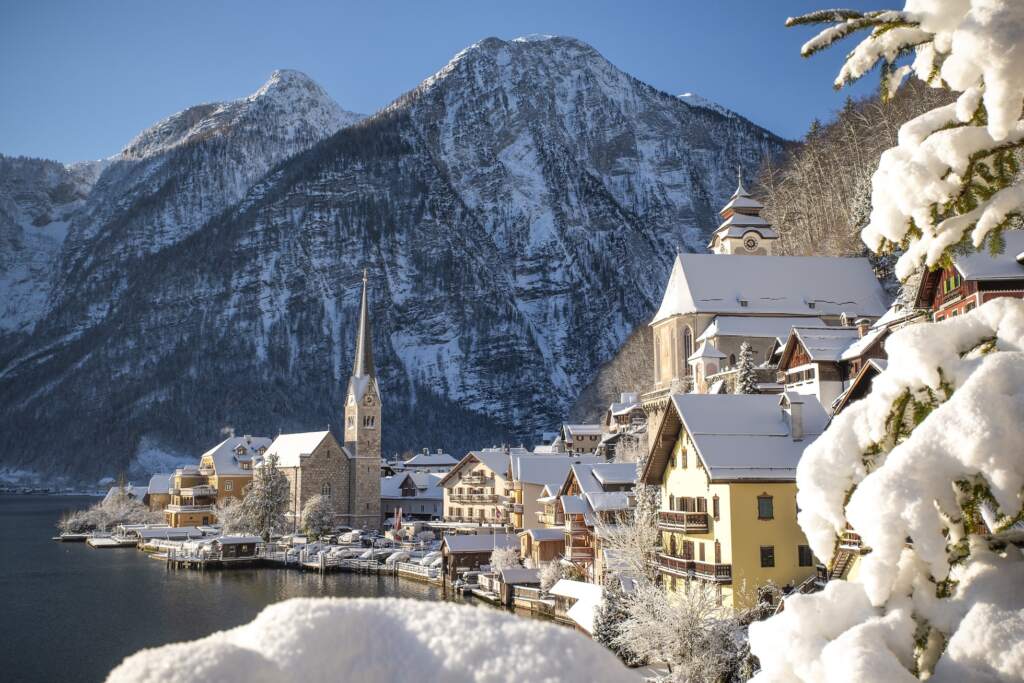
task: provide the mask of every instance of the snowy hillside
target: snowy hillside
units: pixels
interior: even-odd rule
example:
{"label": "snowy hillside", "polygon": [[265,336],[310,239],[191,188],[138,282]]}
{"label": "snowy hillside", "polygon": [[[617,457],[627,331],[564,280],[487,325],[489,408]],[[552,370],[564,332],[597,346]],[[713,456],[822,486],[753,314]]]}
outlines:
{"label": "snowy hillside", "polygon": [[679,95],[678,98],[690,106],[704,108],[718,113],[724,116],[732,118],[738,116],[735,112],[717,103],[707,99],[695,93],[687,92]]}
{"label": "snowy hillside", "polygon": [[[544,37],[507,41],[489,38],[462,51],[435,75],[379,113],[297,154],[302,144],[278,131],[289,118],[243,100],[244,115],[222,105],[192,108],[139,136],[101,177],[63,251],[60,283],[35,337],[0,355],[0,398],[23,433],[38,434],[83,421],[88,425],[63,435],[65,451],[84,454],[69,470],[90,476],[118,471],[146,435],[172,448],[195,449],[228,423],[253,434],[339,422],[352,353],[359,273],[369,268],[377,356],[385,403],[385,451],[433,444],[455,451],[507,435],[528,435],[561,419],[580,388],[655,306],[677,246],[702,250],[718,209],[734,188],[737,164],[752,175],[765,155],[780,152],[781,140],[740,117],[726,118],[645,85],[612,66],[591,47],[570,38]],[[1,435],[4,457],[22,466],[38,454]],[[330,116],[320,97],[288,97],[308,117]],[[90,436],[98,424],[111,425],[100,448]],[[281,76],[266,91],[298,80]],[[331,128],[310,126],[312,138]],[[58,458],[33,465],[54,469]]]}

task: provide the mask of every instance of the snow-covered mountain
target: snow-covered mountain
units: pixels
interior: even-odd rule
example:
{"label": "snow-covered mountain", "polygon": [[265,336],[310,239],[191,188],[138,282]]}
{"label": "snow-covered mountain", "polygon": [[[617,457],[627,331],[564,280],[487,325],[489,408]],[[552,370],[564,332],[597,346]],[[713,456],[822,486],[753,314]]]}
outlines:
{"label": "snow-covered mountain", "polygon": [[707,99],[695,93],[688,92],[678,95],[678,98],[690,106],[704,108],[718,113],[724,116],[732,118],[739,116],[735,112],[713,101]]}
{"label": "snow-covered mountain", "polygon": [[430,444],[456,451],[508,434],[528,435],[559,420],[593,372],[653,310],[677,248],[703,249],[717,209],[734,189],[737,164],[753,175],[764,156],[781,150],[782,140],[737,115],[729,118],[658,91],[615,68],[591,47],[568,37],[487,39],[464,50],[440,71],[372,117],[299,151],[279,145],[273,161],[258,152],[287,138],[277,132],[257,140],[244,115],[210,106],[189,109],[139,136],[102,175],[65,244],[59,282],[34,336],[0,352],[0,407],[19,434],[46,434],[60,442],[52,457],[40,460],[23,438],[0,433],[0,452],[10,466],[100,477],[127,465],[143,439],[194,451],[227,423],[254,434],[338,423],[351,360],[360,272],[369,268],[377,361],[386,405],[384,441],[387,451]]}

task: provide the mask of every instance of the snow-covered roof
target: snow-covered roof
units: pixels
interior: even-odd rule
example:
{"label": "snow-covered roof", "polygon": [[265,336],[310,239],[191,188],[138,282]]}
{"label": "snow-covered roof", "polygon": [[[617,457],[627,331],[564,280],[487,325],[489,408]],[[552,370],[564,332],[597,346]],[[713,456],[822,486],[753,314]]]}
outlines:
{"label": "snow-covered roof", "polygon": [[578,455],[564,454],[541,456],[530,454],[524,455],[514,455],[511,460],[513,480],[529,484],[552,485],[556,487],[564,481],[572,464],[577,463],[597,463],[602,459],[594,455]]}
{"label": "snow-covered roof", "polygon": [[773,316],[716,316],[702,334],[697,337],[697,342],[722,336],[775,339],[784,344],[795,324],[801,327],[826,327],[826,323],[819,318]]}
{"label": "snow-covered roof", "polygon": [[661,305],[652,322],[656,323],[676,315],[694,313],[720,313],[746,315],[789,315],[815,317],[828,314],[837,315],[844,312],[860,316],[880,317],[888,308],[889,300],[876,279],[867,258],[763,256],[756,257],[709,254],[678,254]]}
{"label": "snow-covered roof", "polygon": [[1016,256],[1024,250],[1024,230],[1008,230],[1003,233],[1005,248],[1002,254],[992,256],[986,250],[955,257],[954,264],[959,273],[967,280],[983,280],[1024,279],[1024,266],[1016,260]]}
{"label": "snow-covered roof", "polygon": [[624,492],[603,492],[599,493],[589,492],[583,495],[594,511],[600,512],[630,509],[629,495]]}
{"label": "snow-covered roof", "polygon": [[538,455],[544,455],[555,454],[559,453],[556,445],[552,444],[548,444],[546,445],[539,445],[535,446],[533,450],[533,454]]}
{"label": "snow-covered roof", "polygon": [[278,467],[298,467],[301,463],[301,457],[311,454],[329,434],[329,430],[314,432],[283,434],[279,435],[268,447],[266,452],[268,456],[275,453],[278,457]]}
{"label": "snow-covered roof", "polygon": [[200,462],[207,458],[211,459],[215,470],[218,475],[244,475],[251,474],[251,471],[242,469],[241,462],[253,463],[259,457],[261,449],[268,448],[272,442],[270,438],[246,435],[228,437],[201,455]]}
{"label": "snow-covered roof", "polygon": [[871,347],[876,341],[885,336],[888,332],[888,328],[871,328],[862,338],[858,338],[844,350],[841,356],[841,360],[851,360],[859,357]]}
{"label": "snow-covered roof", "polygon": [[158,473],[151,476],[147,489],[149,494],[167,494],[169,492],[174,475],[170,473]]}
{"label": "snow-covered roof", "polygon": [[605,486],[612,485],[621,485],[634,482],[636,478],[636,465],[632,463],[599,463],[595,464],[574,464],[571,469],[575,478],[579,485],[581,492],[586,493],[601,493],[605,491]]}
{"label": "snow-covered roof", "polygon": [[[399,499],[406,498],[412,500],[434,499],[443,500],[443,490],[440,486],[440,481],[444,477],[444,473],[414,472],[408,472],[386,477],[381,479],[381,498],[391,499],[395,498]],[[417,490],[415,496],[402,496],[402,486],[408,478]]]}
{"label": "snow-covered roof", "polygon": [[515,567],[507,567],[499,571],[501,577],[501,581],[506,584],[534,584],[539,583],[539,570],[535,568]]}
{"label": "snow-covered roof", "polygon": [[539,528],[529,529],[519,532],[519,535],[529,535],[533,540],[538,542],[564,540],[564,529],[560,527],[556,528]]}
{"label": "snow-covered roof", "polygon": [[760,215],[740,213],[732,213],[719,225],[715,232],[718,233],[725,229],[732,227],[739,227],[755,229],[767,229],[774,233],[775,231],[770,227],[770,223]]}
{"label": "snow-covered roof", "polygon": [[566,514],[585,514],[588,510],[588,505],[582,496],[568,495],[563,495],[561,498],[563,509]]}
{"label": "snow-covered roof", "polygon": [[718,213],[723,214],[730,210],[743,209],[754,209],[759,210],[764,208],[763,204],[748,194],[739,195],[735,193],[723,208]]}
{"label": "snow-covered roof", "polygon": [[445,453],[419,453],[404,463],[406,467],[423,467],[454,466],[459,461],[449,454]]}
{"label": "snow-covered roof", "polygon": [[602,425],[598,424],[565,424],[564,429],[567,434],[578,436],[581,435],[598,435],[602,433],[603,429]]}
{"label": "snow-covered roof", "polygon": [[[824,430],[828,416],[815,397],[784,394],[780,397],[773,395],[731,395],[673,394],[672,402],[693,442],[712,480],[757,479],[794,480],[797,464],[804,449]],[[780,405],[784,399],[802,403],[803,439],[798,441],[792,438],[788,417]]]}
{"label": "snow-covered roof", "polygon": [[516,535],[499,533],[491,534],[485,533],[483,534],[461,534],[445,535],[442,542],[447,545],[450,552],[459,553],[467,553],[472,552],[476,553],[489,551],[495,548],[519,548],[519,540]]}
{"label": "snow-covered roof", "polygon": [[686,360],[691,361],[699,360],[703,358],[716,359],[723,359],[727,357],[724,354],[711,345],[706,340],[700,344],[699,348]]}
{"label": "snow-covered roof", "polygon": [[262,537],[251,535],[229,535],[227,536],[221,536],[215,539],[216,542],[222,545],[249,544],[253,544],[262,542]]}
{"label": "snow-covered roof", "polygon": [[593,633],[594,611],[601,601],[604,589],[598,585],[564,579],[560,579],[552,588],[549,593],[560,597],[575,598],[576,602],[567,611],[567,616],[588,633]]}
{"label": "snow-covered roof", "polygon": [[[142,500],[149,491],[147,486],[140,486],[128,484],[123,488],[127,496],[132,499]],[[115,493],[120,490],[118,486],[114,486],[108,490],[104,497],[104,502],[112,498]]]}
{"label": "snow-covered roof", "polygon": [[794,327],[792,333],[799,341],[806,351],[811,361],[816,362],[838,362],[843,356],[845,351],[861,339],[857,328],[840,327],[810,328]]}

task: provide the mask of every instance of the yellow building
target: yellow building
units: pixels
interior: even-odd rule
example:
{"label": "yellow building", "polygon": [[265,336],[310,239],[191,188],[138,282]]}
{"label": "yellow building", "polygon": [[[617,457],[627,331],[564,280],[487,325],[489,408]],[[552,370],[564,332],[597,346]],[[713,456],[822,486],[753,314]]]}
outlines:
{"label": "yellow building", "polygon": [[511,520],[506,503],[512,500],[513,494],[510,473],[510,455],[528,453],[524,448],[499,448],[495,447],[470,452],[438,482],[443,490],[443,513],[445,522],[470,522],[493,525],[511,525]]}
{"label": "yellow building", "polygon": [[777,395],[724,395],[672,394],[663,413],[651,421],[657,425],[642,481],[661,487],[661,508],[657,517],[662,544],[658,567],[667,590],[682,590],[690,580],[707,581],[717,585],[723,604],[739,607],[752,607],[762,587],[796,585],[815,575],[815,560],[797,521],[795,470],[804,448],[823,431],[828,416],[814,397],[786,393]]}
{"label": "yellow building", "polygon": [[262,455],[271,443],[270,438],[247,436],[229,437],[203,454],[198,465],[178,468],[173,475],[169,490],[169,502],[164,508],[166,522],[173,527],[206,525],[216,523],[216,507],[230,498],[242,498],[252,478],[253,461]]}
{"label": "yellow building", "polygon": [[556,491],[565,480],[570,468],[573,464],[602,462],[597,455],[587,455],[517,452],[510,455],[510,469],[512,494],[504,504],[512,526],[517,530],[546,527],[542,519],[545,511],[545,504],[539,500],[549,495],[551,491]]}

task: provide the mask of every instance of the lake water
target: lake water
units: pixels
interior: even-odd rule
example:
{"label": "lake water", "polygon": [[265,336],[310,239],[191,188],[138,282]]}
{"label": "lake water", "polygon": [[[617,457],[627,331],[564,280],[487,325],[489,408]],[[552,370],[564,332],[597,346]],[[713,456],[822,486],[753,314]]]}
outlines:
{"label": "lake water", "polygon": [[123,658],[142,648],[197,638],[251,621],[266,605],[294,597],[327,596],[368,597],[407,597],[431,600],[442,599],[440,588],[390,576],[336,573],[323,576],[291,569],[241,568],[218,571],[167,570],[165,565],[132,548],[96,550],[83,543],[61,543],[50,540],[56,532],[55,525],[64,511],[86,507],[96,502],[98,498],[61,496],[0,496],[0,661],[3,665],[3,680],[21,683],[28,681],[101,681]]}

